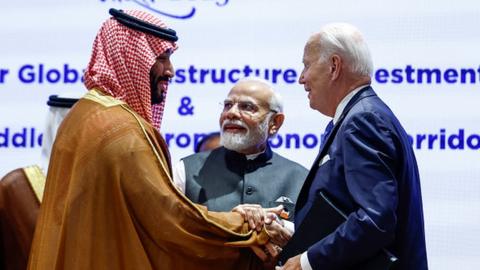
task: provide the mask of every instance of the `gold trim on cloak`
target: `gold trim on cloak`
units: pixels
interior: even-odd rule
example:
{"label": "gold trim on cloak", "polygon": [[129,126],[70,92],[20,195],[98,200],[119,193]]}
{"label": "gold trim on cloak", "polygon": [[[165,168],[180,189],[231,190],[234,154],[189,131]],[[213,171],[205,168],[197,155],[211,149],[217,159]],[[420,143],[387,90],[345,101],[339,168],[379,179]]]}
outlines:
{"label": "gold trim on cloak", "polygon": [[46,177],[43,172],[41,168],[37,165],[34,165],[23,168],[23,170],[27,179],[39,202],[40,203],[42,202],[45,185],[46,179]]}
{"label": "gold trim on cloak", "polygon": [[[181,198],[183,198],[184,202],[192,206],[208,223],[213,224],[224,231],[234,235],[239,236],[245,237],[249,236],[253,233],[257,233],[254,229],[245,234],[235,232],[230,230],[221,224],[211,220],[206,216],[204,212],[199,209],[197,205],[189,200],[183,192],[179,191],[177,187],[173,183],[172,176],[167,173],[167,176],[169,180],[169,184],[174,187],[174,189]],[[149,137],[145,127],[140,119],[141,116],[138,116],[137,113],[132,110],[125,105],[120,106],[131,114],[135,119],[139,125],[155,156],[160,164],[162,169],[166,172],[169,172],[168,165],[164,163],[157,149]],[[263,234],[258,235],[259,241],[264,243],[268,242],[268,236],[266,232],[265,228],[262,229]],[[232,244],[226,243],[226,246],[235,246],[235,243]],[[252,248],[256,248],[253,245]]]}
{"label": "gold trim on cloak", "polygon": [[91,89],[88,93],[83,96],[83,98],[96,102],[106,107],[110,107],[119,105],[126,104],[126,103],[111,96],[102,94],[100,90],[96,89]]}
{"label": "gold trim on cloak", "polygon": [[[160,154],[148,135],[146,129],[140,120],[141,116],[138,116],[137,113],[130,109],[126,103],[122,101],[116,99],[110,96],[102,94],[100,90],[96,89],[91,89],[83,98],[96,102],[104,106],[108,107],[112,107],[117,105],[121,105],[121,107],[133,116],[136,121],[139,125],[146,139],[159,163],[161,167],[164,171],[169,172],[168,165],[164,163],[162,159]],[[262,243],[267,243],[269,238],[264,227],[262,232],[258,233],[254,230],[250,230],[247,234],[238,233],[234,232],[228,229],[223,225],[211,220],[206,216],[204,212],[200,210],[198,206],[192,202],[181,192],[178,189],[173,183],[171,175],[168,172],[167,175],[170,184],[180,197],[183,198],[184,202],[192,206],[208,223],[213,224],[224,231],[237,236],[246,237],[250,236],[252,234],[258,234],[259,242]],[[235,246],[241,242],[240,240],[239,243],[226,243],[226,246]],[[259,247],[252,246],[252,248],[257,248]]]}

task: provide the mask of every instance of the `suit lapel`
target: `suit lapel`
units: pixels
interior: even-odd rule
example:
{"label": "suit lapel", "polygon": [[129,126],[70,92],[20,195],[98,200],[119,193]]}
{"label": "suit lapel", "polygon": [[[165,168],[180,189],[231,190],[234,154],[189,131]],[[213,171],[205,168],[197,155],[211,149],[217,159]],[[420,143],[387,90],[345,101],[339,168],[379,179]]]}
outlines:
{"label": "suit lapel", "polygon": [[[303,207],[306,202],[308,198],[308,194],[312,183],[319,168],[319,163],[322,159],[328,152],[328,149],[332,143],[338,130],[342,124],[343,121],[348,113],[354,105],[364,98],[373,96],[377,96],[373,90],[370,86],[367,86],[354,95],[345,108],[342,113],[338,120],[333,127],[332,131],[326,139],[325,137],[326,142],[320,149],[318,154],[309,172],[300,192],[295,209],[295,212],[297,212]],[[295,222],[298,223],[297,219]]]}

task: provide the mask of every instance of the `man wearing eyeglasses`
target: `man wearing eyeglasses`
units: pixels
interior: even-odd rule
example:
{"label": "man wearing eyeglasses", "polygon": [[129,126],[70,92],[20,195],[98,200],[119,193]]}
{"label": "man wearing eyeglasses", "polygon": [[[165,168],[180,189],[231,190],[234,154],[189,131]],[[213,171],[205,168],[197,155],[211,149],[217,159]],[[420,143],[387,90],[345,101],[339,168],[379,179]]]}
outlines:
{"label": "man wearing eyeglasses", "polygon": [[[283,206],[285,212],[289,212],[289,218],[293,218],[293,212],[296,200],[307,173],[304,167],[273,152],[268,143],[268,139],[277,133],[284,121],[283,105],[280,97],[266,81],[253,78],[245,78],[237,83],[231,90],[223,103],[223,110],[220,116],[221,138],[222,146],[211,151],[197,153],[182,159],[174,171],[174,180],[176,184],[192,201],[207,206],[210,211],[228,211],[233,210],[248,215],[251,208],[261,207],[266,208]],[[250,227],[256,227],[255,222],[262,218],[250,219]]]}

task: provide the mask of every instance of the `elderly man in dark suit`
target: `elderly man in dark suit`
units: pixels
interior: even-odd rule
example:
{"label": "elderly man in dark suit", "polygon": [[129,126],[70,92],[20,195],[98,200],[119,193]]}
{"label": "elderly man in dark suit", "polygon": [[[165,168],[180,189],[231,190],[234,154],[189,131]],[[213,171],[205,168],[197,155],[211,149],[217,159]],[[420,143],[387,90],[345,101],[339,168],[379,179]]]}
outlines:
{"label": "elderly man in dark suit", "polygon": [[[370,85],[373,66],[367,45],[358,29],[346,23],[328,24],[306,42],[303,58],[304,68],[299,83],[304,85],[312,108],[334,119],[327,127],[325,140],[303,186],[296,205],[295,234],[283,251],[281,260],[285,265],[276,269],[363,269],[363,265],[381,252],[387,251],[399,258],[393,269],[408,269],[423,270],[428,268],[426,250],[420,181],[416,160],[405,130],[388,106],[378,97]],[[333,216],[323,216],[318,205],[326,200],[335,211],[341,212],[344,219],[324,235],[318,233]]]}

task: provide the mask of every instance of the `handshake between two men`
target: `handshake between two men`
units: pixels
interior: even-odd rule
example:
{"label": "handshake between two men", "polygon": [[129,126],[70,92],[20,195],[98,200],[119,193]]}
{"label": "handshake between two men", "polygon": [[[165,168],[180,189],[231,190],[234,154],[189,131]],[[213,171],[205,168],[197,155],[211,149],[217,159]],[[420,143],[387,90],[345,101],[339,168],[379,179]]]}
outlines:
{"label": "handshake between two men", "polygon": [[[274,269],[281,251],[293,235],[293,223],[287,221],[289,213],[284,210],[283,205],[271,208],[263,208],[259,205],[255,204],[242,204],[233,208],[232,211],[241,214],[245,221],[248,222],[250,229],[260,232],[265,226],[265,230],[269,237],[269,242],[265,245],[263,249],[255,247],[251,248],[257,256],[264,262],[265,269]],[[288,226],[289,222],[292,226]]]}

